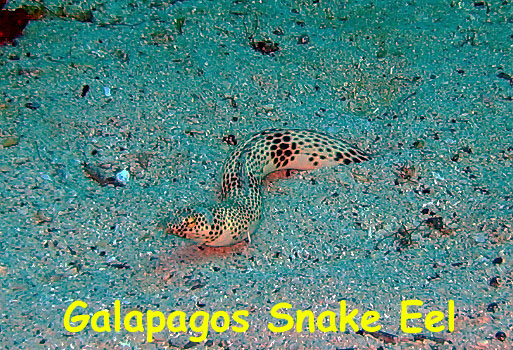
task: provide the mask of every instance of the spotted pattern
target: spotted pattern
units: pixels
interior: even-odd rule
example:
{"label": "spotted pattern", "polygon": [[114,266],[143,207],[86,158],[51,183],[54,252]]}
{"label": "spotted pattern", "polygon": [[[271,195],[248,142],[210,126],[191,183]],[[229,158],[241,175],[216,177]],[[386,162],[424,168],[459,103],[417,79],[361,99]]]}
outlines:
{"label": "spotted pattern", "polygon": [[278,170],[291,169],[306,170],[342,164],[359,163],[369,159],[368,155],[343,141],[322,133],[307,130],[271,129],[254,134],[238,146],[225,161],[222,172],[221,189],[221,202],[210,208],[198,207],[185,208],[177,211],[167,225],[166,232],[182,237],[191,239],[199,243],[212,246],[222,246],[231,245],[246,239],[256,228],[261,216],[262,204],[262,181],[269,174]]}

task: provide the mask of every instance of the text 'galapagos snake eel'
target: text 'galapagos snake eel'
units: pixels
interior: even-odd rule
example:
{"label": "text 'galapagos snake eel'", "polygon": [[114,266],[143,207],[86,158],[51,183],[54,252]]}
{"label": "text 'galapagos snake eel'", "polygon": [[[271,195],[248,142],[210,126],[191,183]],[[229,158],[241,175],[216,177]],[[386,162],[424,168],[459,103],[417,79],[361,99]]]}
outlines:
{"label": "text 'galapagos snake eel'", "polygon": [[262,181],[270,173],[286,169],[307,170],[342,164],[358,163],[370,159],[367,155],[355,147],[329,135],[318,132],[306,130],[280,129],[271,129],[254,134],[245,141],[237,146],[224,163],[222,174],[222,187],[220,203],[208,208],[197,206],[178,210],[166,225],[165,232],[193,240],[198,243],[210,246],[227,246],[243,241],[255,230],[261,217],[262,205]]}

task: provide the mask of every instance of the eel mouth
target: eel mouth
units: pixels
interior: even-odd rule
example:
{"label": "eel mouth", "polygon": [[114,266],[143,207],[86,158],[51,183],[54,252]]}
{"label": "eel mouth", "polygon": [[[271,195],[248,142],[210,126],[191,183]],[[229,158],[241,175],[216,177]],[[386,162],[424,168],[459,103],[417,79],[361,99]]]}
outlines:
{"label": "eel mouth", "polygon": [[175,221],[176,221],[176,215],[170,214],[166,214],[168,215],[163,215],[157,222],[155,226],[157,230],[162,231],[167,234],[179,235]]}
{"label": "eel mouth", "polygon": [[162,218],[158,220],[157,224],[155,226],[157,230],[163,230],[167,233],[166,231],[170,222],[170,218],[168,217],[162,217]]}

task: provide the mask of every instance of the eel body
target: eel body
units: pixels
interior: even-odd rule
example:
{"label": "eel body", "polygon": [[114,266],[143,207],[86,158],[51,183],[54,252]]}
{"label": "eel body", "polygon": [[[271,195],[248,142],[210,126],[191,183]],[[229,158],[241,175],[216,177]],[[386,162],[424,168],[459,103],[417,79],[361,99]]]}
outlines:
{"label": "eel body", "polygon": [[210,207],[196,206],[178,210],[165,226],[165,232],[193,240],[198,243],[210,246],[228,246],[245,240],[256,228],[261,217],[262,205],[262,182],[267,175],[273,172],[286,169],[307,170],[342,164],[359,163],[369,158],[365,153],[343,141],[329,135],[309,130],[271,129],[254,134],[244,142],[239,144],[225,161],[222,172],[221,195],[220,202]]}

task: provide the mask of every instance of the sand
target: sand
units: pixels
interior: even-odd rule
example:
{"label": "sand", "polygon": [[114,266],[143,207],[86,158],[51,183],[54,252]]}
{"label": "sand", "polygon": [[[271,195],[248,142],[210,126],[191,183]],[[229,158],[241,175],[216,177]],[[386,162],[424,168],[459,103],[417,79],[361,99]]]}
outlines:
{"label": "sand", "polygon": [[[385,2],[361,1],[152,1],[73,2],[44,1],[46,7],[61,17],[50,14],[31,22],[13,44],[0,47],[0,181],[1,205],[0,304],[0,348],[7,349],[437,349],[510,349],[512,345],[512,252],[513,114],[512,2],[433,1]],[[216,202],[221,165],[233,147],[222,140],[232,134],[239,142],[253,132],[272,127],[308,128],[336,135],[371,153],[372,159],[366,163],[292,174],[290,178],[267,181],[264,216],[250,243],[220,249],[208,248],[163,233],[158,227],[162,219],[179,206]],[[332,332],[297,330],[273,333],[267,325],[285,326],[269,313],[279,303],[288,303],[292,309],[280,311],[295,316],[297,310],[311,310],[316,317],[326,310],[338,313],[341,299],[359,312],[354,321],[360,325],[364,311],[377,311],[381,328],[377,333],[339,329],[339,315]],[[401,301],[416,299],[424,303],[410,312],[442,311],[444,331],[430,332],[420,319],[407,321],[409,326],[421,327],[422,340],[401,330]],[[108,309],[111,332],[95,332],[89,323],[80,333],[64,328],[65,312],[76,299],[88,303],[87,310],[75,309],[73,316]],[[147,341],[147,310],[184,313],[186,332],[163,330]],[[210,328],[204,340],[198,343],[190,326],[191,316],[200,311],[229,319]],[[144,332],[115,329],[115,300],[120,302],[120,317],[137,310],[144,314]],[[125,168],[131,175],[126,187],[102,181]],[[278,43],[278,51],[266,54],[254,49],[250,40]],[[235,332],[234,312],[246,310],[247,331]],[[449,332],[449,300],[454,300],[453,331]],[[12,0],[6,7],[15,9],[24,3]],[[92,21],[81,15],[91,10]]]}

